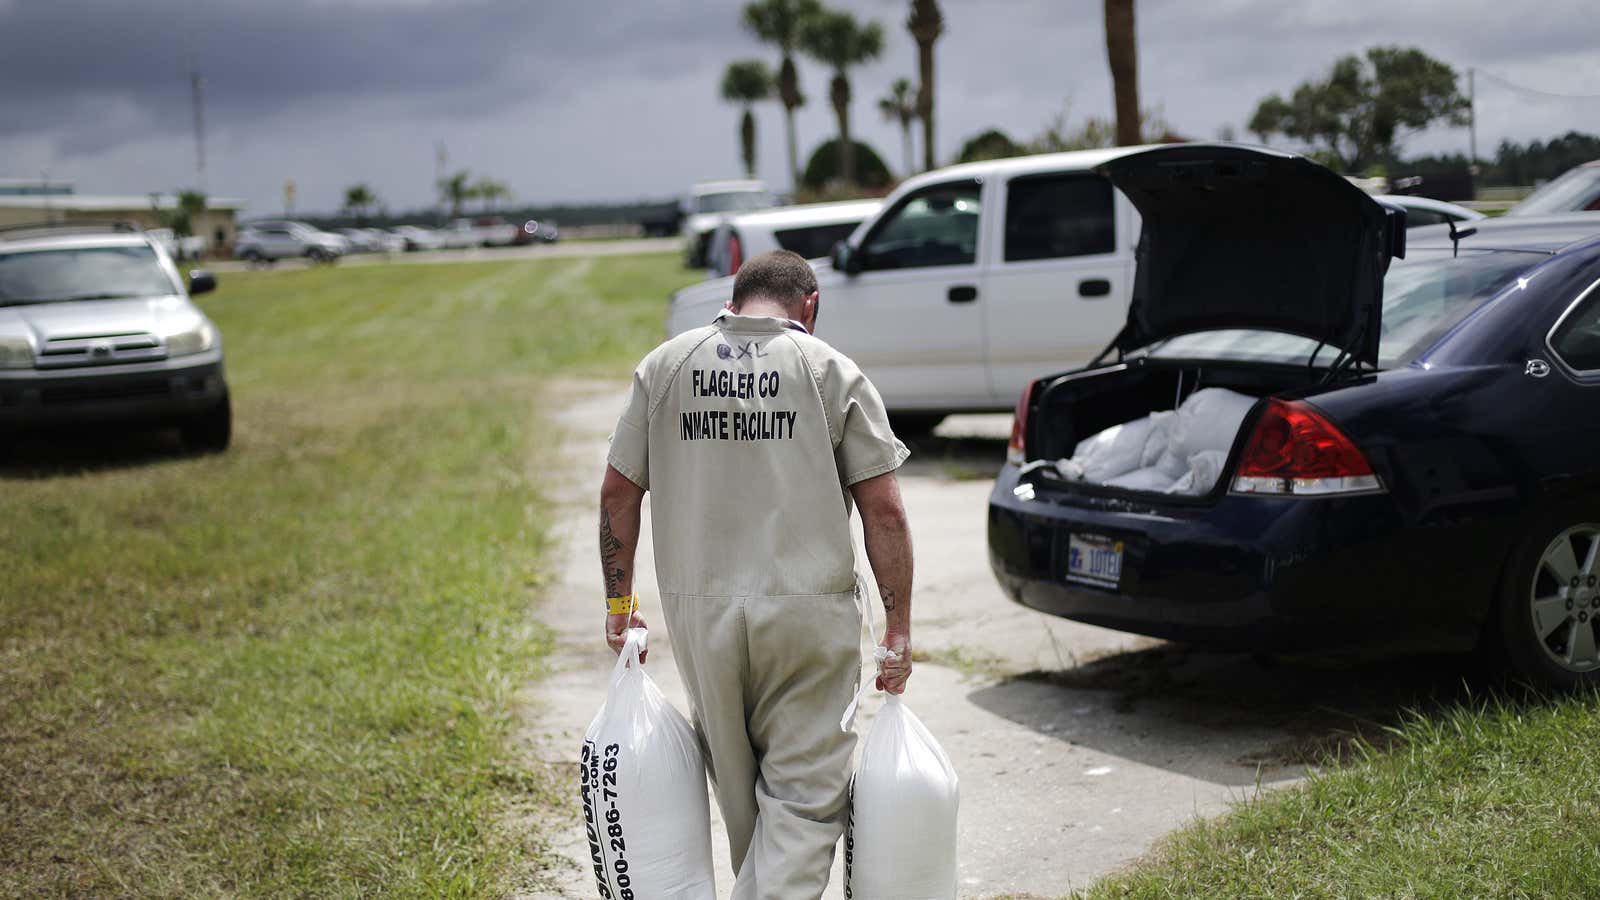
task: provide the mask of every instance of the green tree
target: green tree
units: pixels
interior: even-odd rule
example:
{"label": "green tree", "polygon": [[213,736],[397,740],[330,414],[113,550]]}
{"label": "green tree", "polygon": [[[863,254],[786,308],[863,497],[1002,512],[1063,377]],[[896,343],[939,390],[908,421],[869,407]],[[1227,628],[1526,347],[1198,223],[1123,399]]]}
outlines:
{"label": "green tree", "polygon": [[1403,131],[1418,131],[1438,121],[1464,126],[1469,102],[1458,90],[1455,70],[1416,48],[1381,46],[1369,48],[1362,57],[1348,55],[1337,60],[1326,79],[1304,82],[1286,99],[1275,93],[1260,101],[1247,127],[1264,142],[1276,134],[1303,141],[1345,172],[1358,172],[1378,164],[1393,167]]}
{"label": "green tree", "polygon": [[[819,146],[810,157],[802,179],[802,185],[819,199],[841,199],[860,195],[859,191],[829,189],[841,182],[841,157],[839,141],[832,138]],[[868,191],[881,191],[887,188],[891,180],[889,169],[877,152],[865,142],[855,141],[853,157],[857,166],[857,179],[850,186]]]}
{"label": "green tree", "polygon": [[730,63],[724,73],[721,84],[721,96],[726,101],[739,104],[742,108],[740,131],[740,148],[746,176],[753,178],[756,172],[756,128],[752,105],[769,97],[772,90],[772,77],[764,62],[754,59],[746,59]]}
{"label": "green tree", "polygon": [[377,205],[378,200],[373,190],[366,183],[359,183],[345,188],[343,209],[354,217],[358,226],[364,226],[367,215],[373,207]]}
{"label": "green tree", "polygon": [[791,186],[798,186],[801,179],[797,150],[794,116],[795,110],[804,105],[806,99],[799,86],[798,75],[793,56],[799,45],[800,33],[804,23],[822,12],[821,0],[756,0],[743,7],[744,26],[762,42],[776,46],[782,55],[776,83],[778,97],[785,111],[786,145]]}
{"label": "green tree", "polygon": [[481,201],[484,212],[493,212],[500,201],[507,199],[512,195],[508,186],[504,183],[488,177],[481,177],[468,188],[468,196]]}
{"label": "green tree", "polygon": [[165,224],[173,230],[175,236],[179,238],[193,236],[193,221],[207,210],[207,196],[203,191],[192,190],[179,190],[176,194],[176,202],[173,210],[163,217]]}
{"label": "green tree", "polygon": [[459,217],[463,207],[467,201],[473,198],[474,192],[470,174],[467,170],[461,170],[438,181],[438,188],[445,201],[449,204],[452,217]]}
{"label": "green tree", "polygon": [[936,0],[912,0],[907,27],[918,47],[919,75],[920,82],[917,99],[917,116],[922,121],[924,170],[935,169],[935,80],[933,46],[944,30],[944,21]]}
{"label": "green tree", "polygon": [[830,83],[830,100],[838,120],[841,157],[840,176],[847,184],[856,184],[854,146],[849,127],[849,105],[852,98],[848,72],[850,68],[878,57],[883,50],[883,31],[877,22],[859,23],[850,12],[827,10],[806,21],[801,29],[800,40],[802,50],[818,61],[831,67],[834,73]]}
{"label": "green tree", "polygon": [[901,130],[905,165],[904,174],[909,177],[913,173],[915,165],[912,146],[911,124],[917,119],[917,107],[913,87],[909,79],[899,78],[894,81],[888,93],[879,99],[878,106],[886,121],[899,123]]}
{"label": "green tree", "polygon": [[1108,61],[1112,76],[1116,119],[1115,130],[1117,145],[1124,146],[1140,144],[1142,132],[1138,92],[1136,38],[1134,0],[1104,0],[1104,26]]}
{"label": "green tree", "polygon": [[1018,144],[1003,132],[998,129],[991,128],[972,137],[964,143],[956,161],[962,163],[993,159],[1000,159],[1023,155],[1027,152],[1025,148]]}

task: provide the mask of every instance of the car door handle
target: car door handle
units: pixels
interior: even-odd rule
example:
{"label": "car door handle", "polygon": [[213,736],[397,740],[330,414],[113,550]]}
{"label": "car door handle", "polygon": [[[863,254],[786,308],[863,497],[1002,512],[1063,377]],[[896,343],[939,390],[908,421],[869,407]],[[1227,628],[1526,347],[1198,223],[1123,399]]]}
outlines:
{"label": "car door handle", "polygon": [[949,302],[954,303],[965,303],[972,302],[977,299],[978,294],[977,287],[970,285],[957,285],[949,288],[947,296]]}
{"label": "car door handle", "polygon": [[1078,287],[1078,294],[1083,297],[1100,297],[1109,295],[1111,288],[1110,280],[1101,278],[1080,280]]}

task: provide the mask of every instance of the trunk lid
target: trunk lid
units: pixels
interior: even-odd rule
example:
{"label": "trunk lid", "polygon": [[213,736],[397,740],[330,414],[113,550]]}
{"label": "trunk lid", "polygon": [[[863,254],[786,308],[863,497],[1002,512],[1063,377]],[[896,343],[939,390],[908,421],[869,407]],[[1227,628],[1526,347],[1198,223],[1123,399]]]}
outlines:
{"label": "trunk lid", "polygon": [[1178,334],[1217,329],[1263,329],[1304,336],[1350,353],[1357,361],[1377,365],[1383,277],[1391,258],[1404,255],[1404,212],[1383,206],[1333,171],[1302,157],[1272,150],[1234,145],[1187,144],[1134,153],[1103,164],[1100,168],[1129,198],[1143,217],[1135,281],[1127,322],[1113,345],[1123,353]]}

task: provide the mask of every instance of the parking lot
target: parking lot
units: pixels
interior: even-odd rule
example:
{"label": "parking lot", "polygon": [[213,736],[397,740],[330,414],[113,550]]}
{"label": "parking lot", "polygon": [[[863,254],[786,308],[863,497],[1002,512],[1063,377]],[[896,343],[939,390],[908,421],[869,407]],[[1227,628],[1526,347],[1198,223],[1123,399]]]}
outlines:
{"label": "parking lot", "polygon": [[[1453,658],[1394,661],[1288,660],[1201,651],[1044,616],[1010,603],[995,584],[984,553],[985,506],[993,472],[1003,456],[1010,416],[953,416],[930,438],[915,443],[901,480],[917,553],[913,640],[918,662],[905,698],[949,753],[961,780],[961,896],[1058,897],[1134,860],[1176,827],[1302,777],[1308,766],[1358,733],[1374,738],[1407,707],[1426,706],[1455,690],[1466,664]],[[595,610],[594,501],[624,382],[561,385],[562,470],[558,478],[557,563],[542,611],[558,634],[551,674],[522,693],[525,723],[518,740],[529,757],[558,774],[571,765],[585,725],[604,700],[605,679],[614,658],[600,640],[601,621]],[[538,897],[587,897],[594,891],[575,785],[546,815],[555,843],[554,863],[535,876]],[[655,601],[648,515],[644,518],[638,589],[652,624],[650,673],[680,709],[688,709]],[[725,839],[718,824],[712,828],[721,896],[731,889]],[[864,735],[878,701],[868,701],[856,727]],[[830,897],[843,896],[836,872]]]}

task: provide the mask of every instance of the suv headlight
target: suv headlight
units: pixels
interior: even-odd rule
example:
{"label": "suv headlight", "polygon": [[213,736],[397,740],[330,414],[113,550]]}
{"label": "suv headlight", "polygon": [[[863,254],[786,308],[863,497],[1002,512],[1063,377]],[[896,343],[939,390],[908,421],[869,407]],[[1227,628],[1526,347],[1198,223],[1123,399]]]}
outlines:
{"label": "suv headlight", "polygon": [[18,336],[0,336],[0,369],[26,369],[35,367],[35,359],[32,344],[27,338]]}
{"label": "suv headlight", "polygon": [[179,331],[168,333],[165,337],[169,357],[188,355],[203,352],[212,348],[216,341],[216,331],[209,321],[199,321]]}

